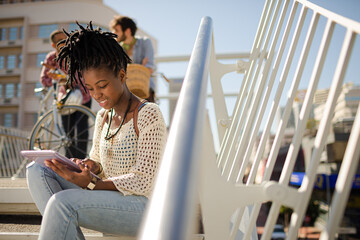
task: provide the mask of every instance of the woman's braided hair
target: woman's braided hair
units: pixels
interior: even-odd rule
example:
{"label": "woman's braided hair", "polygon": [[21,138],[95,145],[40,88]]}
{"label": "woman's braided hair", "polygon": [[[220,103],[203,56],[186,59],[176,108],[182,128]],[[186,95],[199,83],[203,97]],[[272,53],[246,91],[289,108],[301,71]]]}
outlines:
{"label": "woman's braided hair", "polygon": [[68,86],[80,85],[87,91],[82,80],[82,72],[87,69],[100,67],[101,66],[105,66],[114,72],[116,77],[122,68],[126,73],[127,64],[132,61],[120,45],[115,39],[117,35],[110,32],[102,32],[101,28],[93,29],[91,21],[86,28],[77,23],[80,29],[72,31],[69,33],[63,30],[67,37],[66,39],[61,41],[59,44],[65,43],[58,55],[57,60],[62,69],[65,69],[69,76],[67,82]]}

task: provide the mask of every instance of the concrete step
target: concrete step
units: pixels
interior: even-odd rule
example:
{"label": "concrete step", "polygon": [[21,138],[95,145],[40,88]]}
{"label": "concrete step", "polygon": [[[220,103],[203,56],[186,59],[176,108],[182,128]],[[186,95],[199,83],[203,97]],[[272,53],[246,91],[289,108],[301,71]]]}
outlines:
{"label": "concrete step", "polygon": [[[37,240],[39,236],[39,234],[38,233],[26,232],[22,233],[22,232],[17,233],[7,232],[0,232],[0,240]],[[101,233],[95,234],[89,233],[85,233],[87,234],[84,234],[86,240],[133,240],[137,239],[134,237],[130,237],[124,236],[125,237],[113,236],[105,236]]]}
{"label": "concrete step", "polygon": [[39,215],[39,211],[33,201],[27,186],[26,179],[24,178],[11,179],[9,178],[0,178],[0,214],[22,214]]}
{"label": "concrete step", "polygon": [[[39,215],[0,215],[0,240],[5,239],[11,240],[12,239],[38,239],[42,217]],[[88,239],[118,239],[125,240],[136,239],[133,237],[126,237],[128,236],[121,237],[109,235],[104,235],[104,234],[90,229],[82,228],[82,230],[87,240]]]}
{"label": "concrete step", "polygon": [[[0,240],[19,240],[28,239],[26,240],[38,239],[41,221],[41,216],[34,203],[29,192],[25,178],[12,179],[6,178],[0,178]],[[116,240],[114,239],[124,240],[137,239],[133,237],[107,235],[99,232],[84,228],[82,228],[86,239],[89,240]],[[203,234],[194,234],[192,240],[203,240],[205,239]]]}
{"label": "concrete step", "polygon": [[[34,240],[38,239],[40,229],[41,219],[42,217],[38,215],[0,215],[0,240]],[[106,234],[92,230],[84,228],[82,228],[86,240],[135,240],[135,237],[123,236],[117,236]],[[192,240],[204,240],[204,234],[194,234]]]}

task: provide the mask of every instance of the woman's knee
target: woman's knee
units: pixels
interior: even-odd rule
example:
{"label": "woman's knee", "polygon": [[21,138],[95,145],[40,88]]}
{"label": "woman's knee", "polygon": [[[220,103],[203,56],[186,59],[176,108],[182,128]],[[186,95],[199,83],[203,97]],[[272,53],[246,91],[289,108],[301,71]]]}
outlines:
{"label": "woman's knee", "polygon": [[35,177],[41,175],[43,173],[44,169],[44,167],[39,164],[35,162],[33,162],[29,163],[26,167],[26,174],[27,178],[35,176]]}
{"label": "woman's knee", "polygon": [[70,201],[69,200],[69,196],[71,196],[71,191],[67,190],[66,190],[55,193],[51,196],[46,206],[46,210],[65,213],[72,214],[74,211],[73,207],[73,203]]}

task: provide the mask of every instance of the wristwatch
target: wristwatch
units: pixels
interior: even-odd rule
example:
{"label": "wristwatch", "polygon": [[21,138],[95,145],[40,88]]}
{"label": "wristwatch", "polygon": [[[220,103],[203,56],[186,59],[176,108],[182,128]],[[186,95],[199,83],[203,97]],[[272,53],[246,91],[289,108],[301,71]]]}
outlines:
{"label": "wristwatch", "polygon": [[92,178],[90,182],[87,186],[86,189],[91,190],[93,190],[95,187],[98,180],[95,176],[92,176]]}

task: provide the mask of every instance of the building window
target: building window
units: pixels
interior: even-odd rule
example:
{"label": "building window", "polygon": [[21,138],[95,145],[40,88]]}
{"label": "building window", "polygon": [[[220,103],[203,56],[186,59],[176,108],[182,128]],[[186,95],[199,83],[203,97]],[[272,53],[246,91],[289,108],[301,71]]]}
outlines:
{"label": "building window", "polygon": [[5,28],[1,28],[0,36],[0,40],[3,41],[5,41],[7,39],[6,36],[7,29]]}
{"label": "building window", "polygon": [[35,96],[36,96],[40,97],[42,94],[41,92],[35,92],[35,89],[38,88],[43,88],[43,86],[41,82],[37,82],[35,83],[34,92]]}
{"label": "building window", "polygon": [[19,54],[18,57],[18,68],[22,68],[22,54]]}
{"label": "building window", "polygon": [[8,83],[7,85],[6,83],[5,90],[5,97],[6,99],[10,99],[14,97],[15,95],[14,93],[15,87],[13,83]]}
{"label": "building window", "polygon": [[51,33],[55,30],[59,29],[57,24],[49,24],[47,25],[40,25],[39,28],[38,37],[41,38],[49,38]]}
{"label": "building window", "polygon": [[37,55],[37,67],[42,67],[41,62],[43,62],[44,61],[47,54],[48,53],[40,53],[38,54]]}
{"label": "building window", "polygon": [[8,55],[7,60],[7,69],[12,69],[16,68],[16,55]]}
{"label": "building window", "polygon": [[[71,32],[69,31],[73,31],[80,28],[79,27],[76,23],[70,23],[69,26],[68,31]],[[86,24],[82,23],[80,23],[81,26],[86,27]]]}
{"label": "building window", "polygon": [[7,127],[12,127],[13,119],[13,114],[9,113],[5,113],[7,114],[4,114],[4,126]]}
{"label": "building window", "polygon": [[5,68],[5,57],[4,56],[0,56],[0,70]]}
{"label": "building window", "polygon": [[17,90],[16,94],[17,98],[20,98],[21,96],[21,85],[19,82],[17,85]]}
{"label": "building window", "polygon": [[19,39],[22,40],[24,36],[24,28],[22,25],[20,28],[20,33],[19,31],[20,35],[19,33]]}
{"label": "building window", "polygon": [[35,84],[35,88],[43,88],[43,86],[41,82],[36,82]]}
{"label": "building window", "polygon": [[14,41],[12,40],[17,40],[18,27],[17,29],[17,27],[12,27],[10,28],[9,29],[9,40]]}

